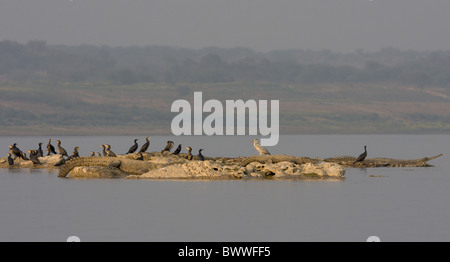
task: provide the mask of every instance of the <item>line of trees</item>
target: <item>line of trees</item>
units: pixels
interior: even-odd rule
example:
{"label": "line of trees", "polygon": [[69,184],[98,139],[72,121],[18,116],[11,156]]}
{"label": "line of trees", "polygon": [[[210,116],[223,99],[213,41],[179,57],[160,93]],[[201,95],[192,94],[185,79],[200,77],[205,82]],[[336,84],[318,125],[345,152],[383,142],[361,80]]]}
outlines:
{"label": "line of trees", "polygon": [[197,50],[163,46],[131,47],[83,46],[61,46],[49,45],[40,41],[31,41],[25,44],[11,41],[0,41],[0,81],[22,81],[47,80],[76,82],[81,81],[106,81],[116,84],[126,85],[142,82],[191,83],[206,82],[261,81],[311,84],[329,82],[349,83],[393,81],[422,87],[430,85],[450,88],[450,51],[423,52],[405,51],[389,48],[370,53],[359,50],[352,53],[343,54],[326,50],[321,51],[301,50],[281,50],[263,53],[246,48],[236,48],[226,49],[210,47]]}

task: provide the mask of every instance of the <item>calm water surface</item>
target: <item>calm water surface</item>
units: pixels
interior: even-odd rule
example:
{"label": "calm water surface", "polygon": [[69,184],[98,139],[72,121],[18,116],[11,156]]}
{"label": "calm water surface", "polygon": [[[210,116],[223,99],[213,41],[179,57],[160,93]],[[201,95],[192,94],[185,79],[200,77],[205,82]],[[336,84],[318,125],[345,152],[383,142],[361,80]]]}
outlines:
{"label": "calm water surface", "polygon": [[[18,170],[0,169],[0,241],[65,241],[70,236],[78,236],[83,241],[365,241],[370,236],[378,236],[383,241],[450,241],[450,136],[442,135],[325,135],[321,136],[306,135],[302,136],[282,136],[279,145],[268,150],[273,154],[287,154],[322,158],[343,155],[359,155],[367,144],[370,157],[384,157],[412,159],[444,153],[443,157],[430,162],[435,167],[425,168],[401,168],[347,169],[346,178],[340,181],[315,180],[311,181],[154,181],[125,180],[111,179],[76,180],[58,178],[55,170]],[[204,156],[246,156],[255,154],[250,137],[158,137],[151,138],[151,151],[160,151],[169,139],[195,149],[204,148]],[[132,144],[133,137],[51,137],[55,141],[60,138],[68,153],[76,146],[80,146],[82,155],[87,155],[91,151],[100,152],[100,144],[110,143],[115,153],[125,153]],[[17,143],[22,150],[35,149],[38,142],[47,143],[48,137],[0,137],[0,149],[3,157],[8,151],[8,144]],[[141,146],[146,137],[138,137]]]}

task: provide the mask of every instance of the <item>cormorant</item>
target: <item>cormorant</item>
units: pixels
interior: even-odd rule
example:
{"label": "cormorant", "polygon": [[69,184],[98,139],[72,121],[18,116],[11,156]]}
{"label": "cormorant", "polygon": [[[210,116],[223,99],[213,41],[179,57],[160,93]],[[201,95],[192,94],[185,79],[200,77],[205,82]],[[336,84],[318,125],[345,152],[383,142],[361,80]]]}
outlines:
{"label": "cormorant", "polygon": [[356,164],[358,162],[363,162],[367,156],[367,146],[364,146],[364,150],[366,151],[359,156],[358,157],[353,164]]}
{"label": "cormorant", "polygon": [[163,153],[167,151],[168,152],[170,152],[170,151],[172,148],[174,144],[174,142],[172,141],[167,141],[167,144],[166,147],[160,152]]}
{"label": "cormorant", "polygon": [[172,153],[175,155],[177,155],[181,152],[182,146],[180,143],[179,145],[175,151]]}
{"label": "cormorant", "polygon": [[90,153],[90,157],[95,157],[95,153],[91,151]]}
{"label": "cormorant", "polygon": [[97,153],[96,155],[97,157],[101,157],[103,156],[99,153]]}
{"label": "cormorant", "polygon": [[22,158],[22,153],[16,146],[16,144],[12,145],[9,145],[10,148],[9,151],[10,152],[13,157],[14,155],[14,159],[18,158]]}
{"label": "cormorant", "polygon": [[259,152],[260,155],[270,155],[270,154],[266,148],[262,146],[258,143],[258,139],[255,139],[253,140],[255,149]]}
{"label": "cormorant", "polygon": [[39,147],[37,151],[38,151],[38,157],[43,157],[44,155],[42,148],[42,144],[44,143],[39,143]]}
{"label": "cormorant", "polygon": [[81,157],[79,155],[78,149],[79,151],[79,147],[75,147],[74,150],[74,152],[72,154],[67,160],[69,160]]}
{"label": "cormorant", "polygon": [[21,151],[22,157],[22,159],[26,161],[29,161],[31,159],[27,158],[26,153],[22,152]]}
{"label": "cormorant", "polygon": [[139,152],[142,153],[146,152],[148,150],[150,143],[149,139],[151,138],[149,137],[146,138],[146,143],[142,146]]}
{"label": "cormorant", "polygon": [[34,165],[41,164],[38,158],[38,154],[39,154],[38,150],[29,150],[28,152],[30,155],[30,159],[33,163]]}
{"label": "cormorant", "polygon": [[63,156],[69,157],[65,149],[61,147],[61,141],[59,140],[57,140],[57,144],[58,152]]}
{"label": "cormorant", "polygon": [[117,157],[115,153],[112,151],[111,150],[111,146],[107,144],[106,147],[106,152],[108,157]]}
{"label": "cormorant", "polygon": [[126,154],[131,154],[135,152],[138,148],[138,144],[137,143],[138,139],[134,139],[134,144],[129,150]]}
{"label": "cormorant", "polygon": [[75,158],[79,158],[80,156],[79,155],[79,151],[80,147],[76,147],[74,148],[73,157]]}
{"label": "cormorant", "polygon": [[47,153],[48,151],[48,156],[52,154],[57,154],[54,147],[51,143],[51,139],[49,139],[49,141],[47,145],[47,150],[48,148]]}
{"label": "cormorant", "polygon": [[8,158],[8,163],[10,167],[14,166],[14,161],[11,157],[11,155],[12,154],[8,153],[8,156],[7,160]]}
{"label": "cormorant", "polygon": [[143,154],[140,152],[138,153],[139,157],[135,159],[140,161],[144,160]]}
{"label": "cormorant", "polygon": [[101,146],[103,149],[103,156],[105,156],[105,157],[109,155],[107,154],[106,149],[106,145],[101,145]]}
{"label": "cormorant", "polygon": [[192,152],[192,148],[190,147],[185,148],[188,150],[188,155],[187,153],[186,159],[191,160],[193,159],[193,156],[191,152]]}
{"label": "cormorant", "polygon": [[203,149],[200,149],[198,155],[197,155],[200,161],[204,161],[205,159],[201,152],[202,152]]}

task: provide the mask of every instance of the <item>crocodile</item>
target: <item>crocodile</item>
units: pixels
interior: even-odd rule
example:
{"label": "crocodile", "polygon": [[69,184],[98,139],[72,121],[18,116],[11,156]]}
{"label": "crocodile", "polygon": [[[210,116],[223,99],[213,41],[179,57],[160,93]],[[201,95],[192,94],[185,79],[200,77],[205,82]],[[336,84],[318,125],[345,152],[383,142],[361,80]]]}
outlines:
{"label": "crocodile", "polygon": [[273,163],[286,162],[284,161],[291,162],[297,164],[316,163],[320,161],[318,159],[314,159],[307,157],[299,157],[287,155],[261,155],[259,156],[253,156],[245,158],[239,165],[243,167],[244,167],[253,162],[266,163]]}
{"label": "crocodile", "polygon": [[426,163],[437,158],[438,158],[444,155],[440,154],[432,157],[426,157],[418,159],[406,160],[401,159],[383,158],[374,158],[366,159],[362,162],[354,163],[357,157],[349,156],[342,156],[331,158],[324,159],[325,162],[330,162],[337,163],[343,166],[350,167],[430,167],[431,165]]}
{"label": "crocodile", "polygon": [[440,157],[444,154],[440,154],[432,157],[426,157],[418,159],[408,160],[397,159],[387,158],[376,158],[366,159],[362,162],[354,163],[357,157],[349,156],[342,156],[330,158],[322,159],[316,159],[305,157],[299,157],[286,155],[258,156],[253,156],[245,158],[240,162],[239,166],[246,166],[252,162],[269,163],[277,163],[286,161],[291,162],[298,164],[313,163],[313,164],[321,161],[328,162],[336,163],[346,167],[431,167],[427,162]]}
{"label": "crocodile", "polygon": [[60,168],[59,172],[58,177],[65,177],[76,167],[87,167],[85,166],[94,167],[92,166],[107,167],[111,169],[117,168],[128,174],[133,175],[141,175],[150,171],[159,168],[156,164],[146,161],[142,161],[125,158],[107,157],[81,157],[66,161]]}

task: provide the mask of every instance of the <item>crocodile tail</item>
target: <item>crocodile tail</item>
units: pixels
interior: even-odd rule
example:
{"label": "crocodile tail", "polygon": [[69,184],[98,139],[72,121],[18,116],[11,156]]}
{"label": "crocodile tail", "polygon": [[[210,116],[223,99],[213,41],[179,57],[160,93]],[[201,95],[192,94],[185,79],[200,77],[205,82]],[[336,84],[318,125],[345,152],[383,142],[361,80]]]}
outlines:
{"label": "crocodile tail", "polygon": [[58,177],[66,177],[70,172],[72,170],[76,167],[83,166],[102,166],[106,167],[113,161],[118,158],[104,157],[79,157],[81,158],[76,158],[66,161],[61,167],[59,171]]}

